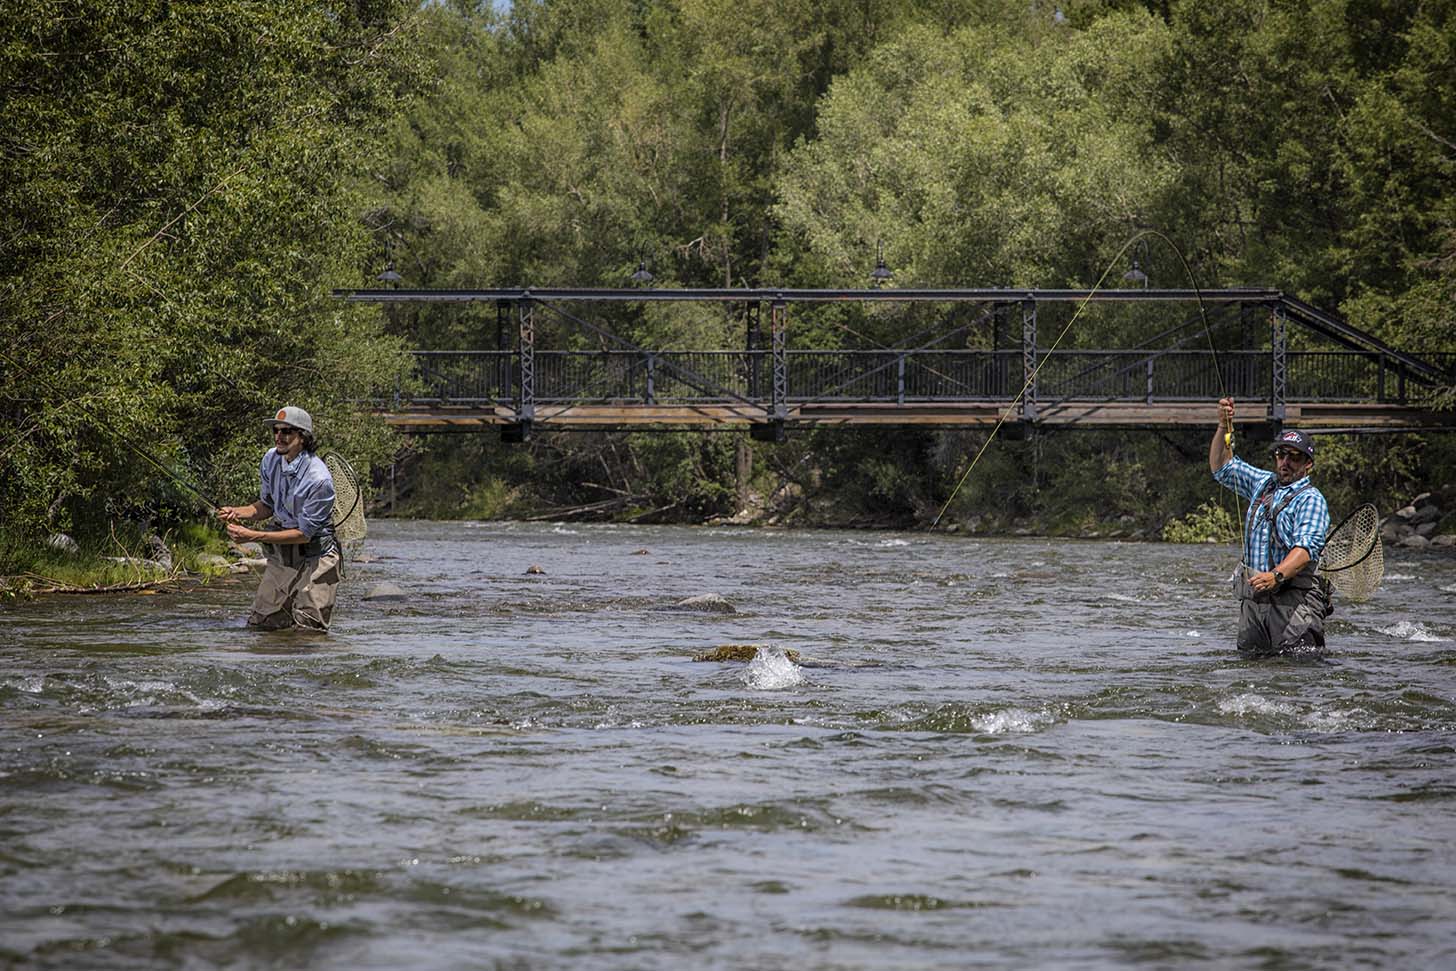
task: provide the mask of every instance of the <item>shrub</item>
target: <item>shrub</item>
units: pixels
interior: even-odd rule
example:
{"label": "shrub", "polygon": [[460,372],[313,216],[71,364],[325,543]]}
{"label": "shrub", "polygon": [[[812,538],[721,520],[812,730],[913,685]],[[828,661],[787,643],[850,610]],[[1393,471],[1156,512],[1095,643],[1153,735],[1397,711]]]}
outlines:
{"label": "shrub", "polygon": [[1181,519],[1174,519],[1165,524],[1162,533],[1164,541],[1172,543],[1198,543],[1233,542],[1239,538],[1239,525],[1227,508],[1210,499]]}

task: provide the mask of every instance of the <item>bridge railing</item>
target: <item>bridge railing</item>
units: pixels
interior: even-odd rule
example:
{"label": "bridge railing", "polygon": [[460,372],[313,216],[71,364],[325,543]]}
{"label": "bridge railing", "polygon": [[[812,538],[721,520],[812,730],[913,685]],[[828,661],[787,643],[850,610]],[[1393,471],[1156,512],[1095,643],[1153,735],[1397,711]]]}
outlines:
{"label": "bridge railing", "polygon": [[[771,394],[773,361],[769,350],[746,351],[535,351],[533,400],[538,403],[640,403],[645,404],[764,403]],[[868,402],[887,403],[1010,400],[1022,391],[1025,378],[1022,350],[886,350],[789,350],[784,357],[787,402]],[[1038,400],[1178,401],[1209,400],[1224,392],[1244,400],[1267,399],[1271,393],[1271,357],[1268,351],[1220,351],[1216,360],[1207,350],[1068,350],[1040,356],[1035,391]],[[1286,398],[1304,401],[1372,401],[1404,403],[1425,397],[1431,387],[1408,380],[1396,362],[1374,351],[1287,351]],[[520,397],[520,360],[516,351],[416,351],[417,391],[397,394],[394,405],[512,406]],[[1426,358],[1456,376],[1456,354],[1431,354]]]}

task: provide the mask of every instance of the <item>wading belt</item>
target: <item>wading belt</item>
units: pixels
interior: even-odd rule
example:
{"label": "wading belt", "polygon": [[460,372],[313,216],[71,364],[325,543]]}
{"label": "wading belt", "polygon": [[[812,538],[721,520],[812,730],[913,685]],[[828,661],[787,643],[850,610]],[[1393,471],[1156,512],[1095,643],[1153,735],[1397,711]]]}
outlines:
{"label": "wading belt", "polygon": [[311,540],[304,544],[283,544],[265,543],[261,544],[266,550],[271,549],[277,559],[282,565],[293,568],[299,565],[304,559],[321,557],[338,548],[333,527],[326,524]]}
{"label": "wading belt", "polygon": [[324,555],[337,547],[333,526],[326,524],[308,543],[302,545],[303,555],[309,557],[316,557]]}

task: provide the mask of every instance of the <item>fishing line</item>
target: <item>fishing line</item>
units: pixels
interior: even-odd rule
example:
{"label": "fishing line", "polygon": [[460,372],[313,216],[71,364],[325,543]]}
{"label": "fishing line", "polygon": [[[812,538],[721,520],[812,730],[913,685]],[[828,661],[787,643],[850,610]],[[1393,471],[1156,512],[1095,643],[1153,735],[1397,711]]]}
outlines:
{"label": "fishing line", "polygon": [[[1017,406],[1070,329],[1079,319],[1094,296],[1101,291],[1107,278],[1120,263],[1127,251],[1138,242],[1150,236],[1156,237],[1168,245],[1178,257],[1192,286],[1208,343],[1212,355],[1221,398],[1227,397],[1217,350],[1211,337],[1204,300],[1192,270],[1182,252],[1170,238],[1158,230],[1146,229],[1129,238],[1117,252],[1095,284],[1078,305],[1072,316],[1064,326],[1003,413],[959,480],[929,528],[935,529],[959,491],[1006,421],[1015,413]],[[1225,443],[1231,450],[1233,441],[1232,426],[1229,422],[1225,435]]]}
{"label": "fishing line", "polygon": [[[103,429],[118,442],[151,464],[174,482],[198,498],[213,511],[221,508],[199,489],[180,474],[150,454],[147,450],[136,444],[120,433],[109,423],[100,417],[78,398],[70,402],[88,417],[96,427]],[[49,379],[15,360],[1,350],[0,357],[14,367],[24,372],[61,399],[65,397]]]}

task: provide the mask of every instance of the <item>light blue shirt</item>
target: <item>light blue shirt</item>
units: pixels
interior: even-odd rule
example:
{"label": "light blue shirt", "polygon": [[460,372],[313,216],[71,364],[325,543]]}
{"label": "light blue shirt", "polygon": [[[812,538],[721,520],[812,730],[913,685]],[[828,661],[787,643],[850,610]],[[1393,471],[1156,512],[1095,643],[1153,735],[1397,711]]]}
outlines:
{"label": "light blue shirt", "polygon": [[286,462],[275,447],[265,454],[260,465],[260,500],[273,510],[273,515],[282,528],[296,528],[311,540],[329,523],[335,499],[335,488],[325,463],[313,453],[303,452],[291,463]]}
{"label": "light blue shirt", "polygon": [[[1245,498],[1250,503],[1244,529],[1246,566],[1263,573],[1273,570],[1296,545],[1306,549],[1312,561],[1317,561],[1324,547],[1330,523],[1327,501],[1318,489],[1310,485],[1308,476],[1279,488],[1273,472],[1257,468],[1235,456],[1212,476],[1216,481]],[[1271,558],[1270,514],[1295,490],[1301,490],[1279,514],[1272,545],[1273,553]],[[1265,495],[1272,480],[1277,486]]]}

